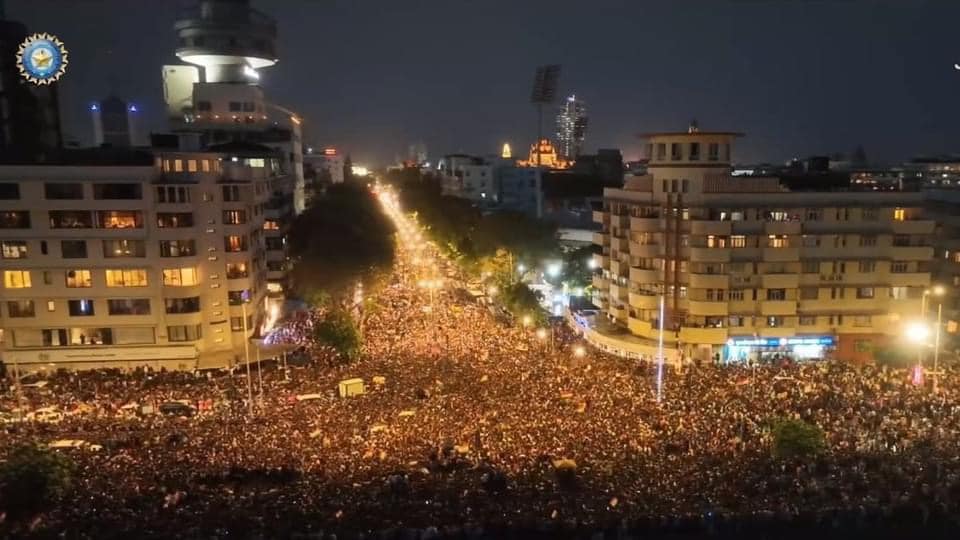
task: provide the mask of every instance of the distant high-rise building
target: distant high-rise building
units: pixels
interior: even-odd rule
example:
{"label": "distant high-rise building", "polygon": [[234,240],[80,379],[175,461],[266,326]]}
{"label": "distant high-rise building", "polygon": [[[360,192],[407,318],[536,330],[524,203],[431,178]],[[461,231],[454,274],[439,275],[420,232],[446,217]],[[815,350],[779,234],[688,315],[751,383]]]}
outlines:
{"label": "distant high-rise building", "polygon": [[408,161],[416,165],[419,165],[427,162],[428,160],[427,146],[423,141],[419,141],[409,145],[408,152]]}
{"label": "distant high-rise building", "polygon": [[511,159],[512,157],[512,151],[510,146],[509,143],[504,143],[502,150],[501,157],[504,159]]}
{"label": "distant high-rise building", "polygon": [[128,147],[137,145],[136,124],[136,118],[139,111],[135,104],[129,103],[115,96],[111,96],[101,101],[91,104],[90,108],[94,133],[94,146]]}
{"label": "distant high-rise building", "polygon": [[302,119],[295,113],[268,100],[260,83],[261,71],[277,63],[277,28],[273,18],[252,8],[248,0],[198,0],[195,8],[184,12],[174,25],[178,40],[176,54],[186,65],[164,66],[163,79],[167,112],[173,131],[198,135],[200,147],[241,148],[230,144],[272,148],[282,156],[280,166],[284,174],[271,176],[271,198],[265,210],[265,218],[277,225],[265,231],[267,243],[267,264],[273,269],[268,274],[270,291],[281,291],[285,280],[287,252],[285,238],[293,217],[306,209],[306,199],[301,128]]}
{"label": "distant high-rise building", "polygon": [[62,146],[62,140],[57,89],[58,83],[46,85],[35,85],[25,80],[20,74],[15,61],[19,45],[29,36],[26,26],[20,22],[4,20],[2,1],[0,1],[0,152],[24,155],[37,154],[47,148],[57,148]]}
{"label": "distant high-rise building", "polygon": [[575,160],[581,153],[588,122],[585,103],[574,95],[570,95],[564,102],[560,112],[557,117],[557,129],[558,153],[561,158],[570,161]]}

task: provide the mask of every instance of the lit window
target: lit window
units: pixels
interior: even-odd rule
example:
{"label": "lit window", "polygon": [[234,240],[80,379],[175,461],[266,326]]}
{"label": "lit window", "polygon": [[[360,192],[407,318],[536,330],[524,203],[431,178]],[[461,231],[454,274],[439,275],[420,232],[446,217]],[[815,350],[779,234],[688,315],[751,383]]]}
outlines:
{"label": "lit window", "polygon": [[68,270],[66,273],[66,286],[70,288],[87,288],[92,286],[91,270],[76,269],[74,270]]}
{"label": "lit window", "polygon": [[197,172],[198,170],[197,160],[193,159],[189,159],[188,161],[187,159],[187,168],[188,172]]}
{"label": "lit window", "polygon": [[7,259],[17,259],[26,258],[27,254],[27,241],[15,241],[9,240],[0,243],[0,248],[2,248],[2,258]]}
{"label": "lit window", "polygon": [[169,286],[193,286],[198,284],[199,282],[197,269],[192,267],[185,267],[185,268],[163,269],[163,284]]}
{"label": "lit window", "polygon": [[12,289],[27,288],[31,287],[31,281],[30,272],[25,270],[8,270],[4,272],[4,284],[5,288]]}
{"label": "lit window", "polygon": [[897,208],[894,210],[894,214],[893,219],[896,221],[905,221],[906,217],[905,209],[903,208]]}
{"label": "lit window", "polygon": [[142,287],[148,285],[147,270],[143,269],[109,269],[105,271],[106,277],[106,285],[109,287]]}
{"label": "lit window", "polygon": [[97,217],[99,228],[142,228],[142,213],[138,211],[97,211]]}
{"label": "lit window", "polygon": [[768,246],[772,248],[784,248],[789,246],[789,243],[787,237],[783,235],[769,235],[768,240]]}
{"label": "lit window", "polygon": [[730,243],[731,247],[738,248],[742,248],[746,247],[746,237],[743,235],[735,235],[730,237]]}
{"label": "lit window", "polygon": [[201,166],[202,172],[206,172],[204,173],[210,172],[210,161],[205,159],[201,161]]}
{"label": "lit window", "polygon": [[174,172],[183,172],[183,161],[180,159],[175,159],[174,162]]}

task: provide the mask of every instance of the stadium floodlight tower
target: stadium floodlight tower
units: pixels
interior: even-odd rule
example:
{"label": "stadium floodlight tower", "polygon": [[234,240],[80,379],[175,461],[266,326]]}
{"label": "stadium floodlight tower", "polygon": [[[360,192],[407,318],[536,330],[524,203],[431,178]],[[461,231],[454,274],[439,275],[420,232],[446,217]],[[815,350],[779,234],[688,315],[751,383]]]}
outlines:
{"label": "stadium floodlight tower", "polygon": [[257,84],[259,77],[257,70],[272,66],[278,61],[276,54],[276,23],[272,18],[250,7],[249,0],[201,0],[197,6],[184,12],[178,19],[175,25],[178,39],[176,54],[182,61],[199,66],[203,69],[203,83],[240,83]]}

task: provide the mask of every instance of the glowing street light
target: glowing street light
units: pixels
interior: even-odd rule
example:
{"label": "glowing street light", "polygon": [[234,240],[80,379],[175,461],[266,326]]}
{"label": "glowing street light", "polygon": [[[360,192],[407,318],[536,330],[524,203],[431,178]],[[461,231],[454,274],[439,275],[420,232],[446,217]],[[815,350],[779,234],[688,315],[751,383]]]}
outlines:
{"label": "glowing street light", "polygon": [[580,358],[584,357],[586,353],[586,349],[583,346],[579,345],[575,347],[574,346],[573,352],[574,356]]}
{"label": "glowing street light", "polygon": [[498,291],[497,287],[495,286],[490,286],[487,291],[489,296],[493,297],[497,295]]}
{"label": "glowing street light", "polygon": [[561,263],[553,263],[548,266],[547,271],[548,275],[552,277],[556,277],[560,275],[561,271]]}
{"label": "glowing street light", "polygon": [[518,264],[517,267],[517,271],[522,274],[526,271],[526,269],[525,265],[521,264]]}
{"label": "glowing street light", "polygon": [[911,341],[920,344],[925,343],[930,334],[930,330],[928,326],[922,322],[913,322],[906,329],[905,336]]}
{"label": "glowing street light", "polygon": [[531,325],[532,323],[532,317],[529,315],[524,315],[521,320],[523,325],[523,326],[527,327]]}
{"label": "glowing street light", "polygon": [[542,340],[546,339],[547,335],[547,331],[545,329],[541,328],[536,331],[536,335],[538,339]]}
{"label": "glowing street light", "polygon": [[596,260],[591,257],[587,260],[587,264],[588,268],[592,270],[597,268],[597,264]]}

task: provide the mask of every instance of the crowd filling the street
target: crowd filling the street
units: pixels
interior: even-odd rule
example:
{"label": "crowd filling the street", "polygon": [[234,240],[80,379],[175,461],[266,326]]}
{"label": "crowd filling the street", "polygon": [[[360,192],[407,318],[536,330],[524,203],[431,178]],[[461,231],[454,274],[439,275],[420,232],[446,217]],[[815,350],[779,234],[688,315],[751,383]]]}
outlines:
{"label": "crowd filling the street", "polygon": [[[83,441],[62,450],[77,464],[76,478],[62,501],[31,524],[33,534],[72,538],[277,537],[338,534],[337,538],[542,537],[637,537],[661,534],[674,538],[713,533],[786,538],[815,531],[897,533],[925,524],[931,536],[955,530],[960,512],[960,373],[946,368],[934,393],[930,384],[916,386],[909,371],[835,362],[719,366],[707,363],[666,370],[661,401],[656,398],[657,364],[615,358],[587,348],[559,322],[546,328],[503,320],[464,295],[454,269],[386,194],[383,205],[398,225],[397,263],[388,284],[364,306],[362,355],[351,363],[330,362],[326,352],[306,348],[310,361],[287,369],[271,364],[247,377],[245,369],[181,372],[103,370],[53,373],[29,379],[43,384],[6,384],[0,406],[6,412],[0,454],[27,442],[47,446],[56,441]],[[781,419],[798,419],[820,428],[825,446],[817,455],[792,458],[773,454],[771,425]],[[301,347],[308,323],[293,319],[277,330],[282,341]],[[341,393],[342,381],[362,378],[362,390]],[[253,383],[253,413],[248,408],[247,382]]]}

